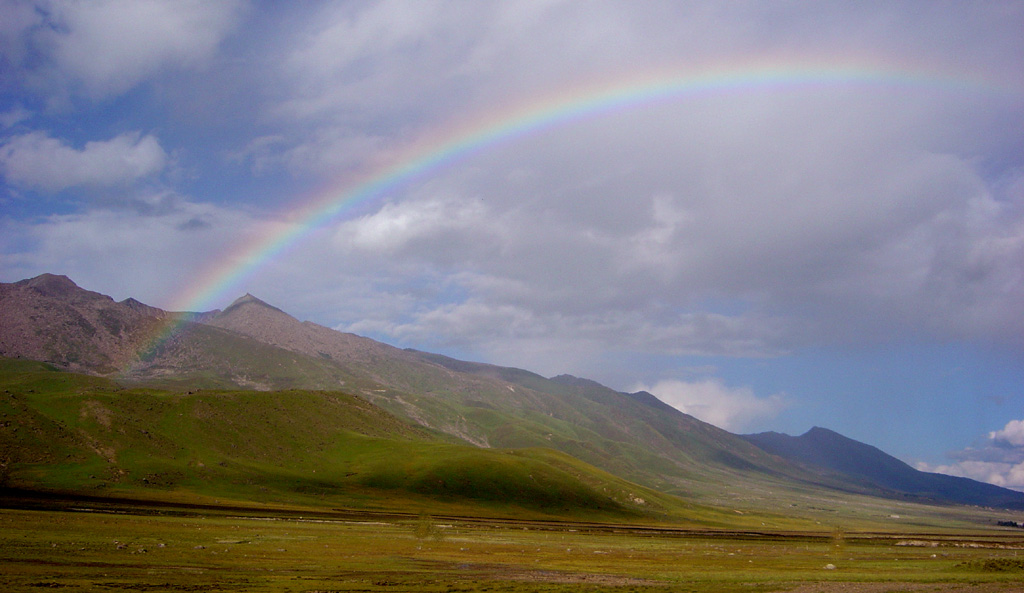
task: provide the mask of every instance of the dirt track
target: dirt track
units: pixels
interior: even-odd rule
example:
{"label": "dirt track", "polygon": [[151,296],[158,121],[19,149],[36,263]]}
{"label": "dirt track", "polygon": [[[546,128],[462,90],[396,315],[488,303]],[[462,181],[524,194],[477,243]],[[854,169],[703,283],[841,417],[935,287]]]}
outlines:
{"label": "dirt track", "polygon": [[942,583],[923,584],[919,583],[855,583],[833,582],[820,582],[818,583],[802,583],[791,588],[778,589],[790,593],[1015,593],[1024,591],[1024,584],[1000,583],[968,584]]}

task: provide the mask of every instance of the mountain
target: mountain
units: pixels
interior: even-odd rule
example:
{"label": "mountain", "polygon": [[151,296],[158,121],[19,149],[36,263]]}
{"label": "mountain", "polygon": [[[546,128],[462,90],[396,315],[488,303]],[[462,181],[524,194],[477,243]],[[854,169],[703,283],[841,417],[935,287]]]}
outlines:
{"label": "mountain", "polygon": [[[220,311],[192,314],[165,312],[130,299],[120,302],[80,288],[64,277],[46,275],[0,287],[0,356],[46,361],[61,368],[113,378],[125,387],[162,389],[182,392],[203,389],[274,391],[287,390],[323,390],[355,396],[390,414],[420,426],[442,442],[493,449],[554,450],[646,488],[720,508],[774,512],[781,499],[801,500],[811,516],[828,506],[850,508],[849,495],[907,499],[903,492],[875,481],[824,466],[791,459],[683,413],[645,392],[624,394],[590,380],[564,375],[548,379],[526,370],[458,360],[445,356],[396,347],[301,320],[249,294]],[[1000,495],[989,500],[1013,505],[1013,500]],[[931,500],[944,500],[938,490]]]}
{"label": "mountain", "polygon": [[131,298],[118,304],[108,296],[82,289],[65,276],[45,274],[10,284],[0,283],[0,356],[14,356],[49,362],[68,369],[112,374],[142,347],[146,338],[168,319],[168,314],[158,309],[146,306]]}
{"label": "mountain", "polygon": [[773,432],[748,435],[743,437],[767,452],[795,462],[836,472],[848,477],[851,483],[866,484],[912,497],[939,502],[1019,509],[1024,509],[1024,493],[965,478],[920,471],[872,446],[859,442],[827,429],[815,427],[798,437]]}
{"label": "mountain", "polygon": [[[134,301],[118,302],[80,288],[64,277],[44,277],[2,286],[0,310],[21,321],[0,326],[0,355],[46,361],[68,369],[115,377],[127,385],[188,388],[333,389],[355,394],[390,412],[453,439],[484,447],[543,447],[558,450],[628,479],[669,493],[721,497],[746,489],[752,471],[774,480],[786,475],[768,455],[733,435],[677,411],[667,415],[626,395],[586,380],[548,379],[524,370],[460,361],[427,353],[401,349],[297,319],[249,294],[222,310],[191,316],[148,308]],[[41,352],[12,329],[47,327],[46,340],[61,347]],[[171,322],[180,325],[167,339],[153,341]],[[103,324],[94,309],[118,323]],[[77,324],[53,322],[67,318],[83,320]],[[57,283],[59,290],[36,289]]]}

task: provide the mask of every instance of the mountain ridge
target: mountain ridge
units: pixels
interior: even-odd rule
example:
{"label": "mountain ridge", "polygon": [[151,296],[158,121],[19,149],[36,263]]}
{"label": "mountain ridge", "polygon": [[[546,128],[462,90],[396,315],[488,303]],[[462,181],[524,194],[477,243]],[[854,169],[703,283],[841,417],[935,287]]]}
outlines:
{"label": "mountain ridge", "polygon": [[[127,384],[188,388],[303,389],[343,390],[447,438],[481,447],[550,447],[645,487],[718,505],[772,508],[779,491],[839,492],[903,499],[907,497],[884,484],[836,468],[787,458],[679,411],[646,392],[621,393],[588,379],[564,375],[548,378],[526,370],[458,360],[445,356],[396,347],[301,320],[247,293],[222,310],[184,316],[159,310],[129,298],[117,304],[111,298],[79,288],[67,277],[46,275],[0,287],[0,354],[46,361],[70,370],[118,377]],[[178,331],[146,350],[153,335],[171,321],[179,323]],[[1011,503],[1024,497],[1014,494],[992,499]]]}
{"label": "mountain ridge", "polygon": [[793,461],[859,478],[880,488],[920,498],[963,504],[1024,509],[1024,494],[1019,492],[965,478],[921,471],[873,446],[855,440],[828,429],[816,426],[798,437],[776,432],[741,435],[745,439],[768,452]]}

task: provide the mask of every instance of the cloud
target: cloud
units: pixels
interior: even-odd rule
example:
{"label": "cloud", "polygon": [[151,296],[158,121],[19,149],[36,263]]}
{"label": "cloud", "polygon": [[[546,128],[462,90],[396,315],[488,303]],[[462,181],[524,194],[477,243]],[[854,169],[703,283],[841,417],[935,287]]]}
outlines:
{"label": "cloud", "polygon": [[[459,287],[460,302],[420,303],[405,313],[393,340],[430,333],[416,329],[417,318],[435,324],[461,310],[520,311],[564,344],[597,339],[596,327],[623,327],[622,333],[606,332],[609,348],[642,343],[662,353],[772,355],[809,345],[879,342],[898,336],[1014,340],[1024,332],[1015,304],[1024,298],[1024,192],[994,181],[978,155],[991,154],[1014,161],[1006,118],[1019,116],[1013,106],[986,92],[917,92],[909,86],[821,84],[808,88],[746,90],[666,101],[519,137],[434,173],[422,184],[392,189],[380,210],[341,226],[341,251],[374,260],[391,289],[411,291],[447,272],[446,285]],[[413,8],[385,3],[329,5],[294,20],[276,70],[281,91],[268,112],[291,131],[252,161],[263,169],[276,158],[291,170],[331,175],[385,162],[407,143],[461,121],[538,101],[556,89],[571,94],[574,84],[604,80],[609,86],[650,71],[681,72],[757,63],[808,59],[826,69],[860,61],[896,71],[921,63],[1019,81],[1014,59],[1023,46],[1000,9],[967,10],[952,21],[944,11],[896,11],[882,22],[871,9],[828,7],[809,13],[778,5],[730,7],[649,3],[642,10],[615,3],[509,3],[485,8],[422,3]],[[444,341],[467,343],[487,336],[460,318]],[[947,44],[952,29],[970,43]]]}
{"label": "cloud", "polygon": [[201,274],[211,255],[221,262],[231,253],[231,247],[255,234],[264,233],[269,221],[260,221],[240,212],[191,201],[175,194],[135,195],[134,202],[152,204],[160,215],[134,209],[93,209],[78,213],[46,216],[43,220],[19,221],[8,218],[0,220],[3,253],[0,262],[6,281],[32,277],[45,272],[68,274],[80,286],[101,291],[120,300],[130,296],[159,307],[176,306],[175,296],[192,287],[192,279]]}
{"label": "cloud", "polygon": [[123,93],[162,68],[194,67],[210,57],[235,23],[242,3],[236,0],[215,1],[193,0],[101,0],[90,2],[35,2],[37,13],[43,15],[46,22],[32,30],[34,45],[50,60],[46,66],[35,70],[35,75],[51,82],[38,81],[43,86],[68,83],[80,86],[88,97],[100,99]]}
{"label": "cloud", "polygon": [[1007,463],[965,460],[953,464],[943,465],[932,465],[925,463],[916,464],[918,470],[967,478],[1015,490],[1024,491],[1024,462],[1016,463]]}
{"label": "cloud", "polygon": [[927,464],[918,464],[919,470],[967,478],[1007,488],[1024,491],[1024,462],[1015,464],[978,461],[962,461],[955,464],[931,466]]}
{"label": "cloud", "polygon": [[991,432],[988,437],[996,444],[1005,445],[1012,447],[1019,447],[1024,448],[1024,420],[1011,420],[1002,430]]}
{"label": "cloud", "polygon": [[9,71],[24,61],[28,53],[27,34],[41,23],[42,17],[40,13],[32,3],[20,0],[0,0],[0,13],[3,17],[0,21],[0,65],[6,65]]}
{"label": "cloud", "polygon": [[[545,298],[558,299],[522,283],[468,274],[452,277],[438,271],[428,276],[412,265],[405,274],[418,274],[419,282],[412,284],[396,269],[393,277],[376,274],[372,290],[378,291],[376,301],[366,295],[345,310],[345,318],[354,321],[337,324],[338,329],[424,350],[469,353],[473,357],[527,369],[550,376],[570,371],[617,385],[630,385],[645,369],[623,363],[624,357],[705,355],[762,357],[780,353],[772,349],[773,321],[702,314],[681,315],[654,322],[640,312],[615,310],[587,312],[564,311],[543,303]],[[398,290],[381,290],[385,287],[402,287]],[[502,293],[502,297],[491,296],[488,292]]]}
{"label": "cloud", "polygon": [[[553,63],[557,69],[580,54],[571,47],[585,38],[586,33],[607,23],[607,6],[578,6],[563,10],[557,3],[515,2],[489,6],[470,4],[380,2],[363,5],[345,4],[328,5],[306,16],[304,24],[294,34],[294,44],[280,67],[290,82],[292,91],[278,107],[277,113],[294,119],[327,118],[336,121],[358,122],[361,118],[384,124],[378,117],[385,112],[421,116],[455,115],[457,106],[473,99],[479,88],[484,91],[505,77],[540,76]],[[558,60],[540,59],[551,42],[557,42],[561,52]],[[607,53],[599,35],[596,31],[587,47]],[[569,22],[575,24],[574,35],[566,36],[560,28]],[[548,17],[555,17],[556,23],[550,23]],[[523,68],[528,59],[531,67]]]}
{"label": "cloud", "polygon": [[1024,491],[1024,420],[1011,420],[1000,430],[990,432],[983,446],[969,448],[947,454],[956,461],[950,464],[931,465],[926,463],[920,463],[917,467],[922,470],[969,478],[1008,488]]}
{"label": "cloud", "polygon": [[[620,351],[653,353],[765,356],[779,354],[788,331],[780,321],[753,311],[722,313],[702,311],[690,312],[652,302],[662,298],[660,287],[617,260],[620,252],[630,249],[632,236],[611,237],[561,219],[538,219],[529,211],[496,208],[481,199],[465,199],[445,193],[447,186],[442,184],[421,190],[422,196],[384,205],[379,211],[341,223],[333,233],[340,259],[360,262],[359,266],[378,275],[381,285],[419,296],[414,308],[396,318],[393,310],[349,312],[353,322],[339,324],[348,331],[361,332],[421,348],[465,348],[487,353],[490,358],[546,372],[565,372],[555,365],[579,360],[613,345]],[[660,233],[661,199],[655,199],[654,233]]]}
{"label": "cloud", "polygon": [[[468,308],[528,313],[553,341],[597,340],[600,325],[623,328],[605,333],[609,347],[641,345],[663,353],[773,355],[809,345],[881,342],[897,336],[1015,341],[1024,331],[1016,304],[1024,298],[1024,193],[992,180],[977,156],[1012,143],[995,97],[827,84],[812,89],[756,90],[681,99],[614,113],[522,137],[437,172],[425,184],[391,190],[382,209],[344,226],[340,234],[380,267],[410,274],[407,285],[421,285],[447,269]],[[922,52],[995,70],[1012,64],[992,57],[1021,46],[1012,35],[986,37],[985,27],[1000,27],[1001,16],[978,10],[962,16],[962,34],[978,41],[968,53],[949,52],[931,28],[946,19],[937,13],[893,16],[907,28],[898,47],[889,36],[894,25],[877,22],[871,11],[850,8],[839,18],[797,17],[785,8],[698,8],[654,4],[625,16],[614,2],[590,6],[584,19],[572,3],[506,4],[497,9],[450,12],[442,5],[425,4],[398,16],[394,5],[380,3],[369,7],[331,6],[305,23],[286,62],[285,89],[274,115],[292,124],[317,126],[279,155],[314,172],[354,168],[369,153],[385,160],[391,150],[440,122],[543,98],[535,92],[598,79],[615,85],[618,77],[651,71],[685,72],[679,57],[705,68],[811,55],[825,67],[858,55],[896,69]],[[416,319],[450,319],[459,302],[408,310],[399,339],[415,334]],[[486,333],[461,320],[449,326],[453,343],[486,338]],[[781,48],[772,40],[788,38],[794,46]]]}
{"label": "cloud", "polygon": [[495,241],[500,241],[501,225],[480,201],[453,199],[442,194],[429,193],[422,199],[386,204],[374,213],[340,224],[336,233],[336,241],[344,248],[371,253],[378,257],[399,255],[413,259],[420,253],[428,253],[426,259],[442,266],[446,260],[463,264],[470,258],[478,256],[480,250],[488,251]]}
{"label": "cloud", "polygon": [[775,394],[765,397],[759,397],[748,387],[730,388],[717,379],[705,379],[697,381],[663,380],[651,386],[637,385],[633,391],[648,391],[666,403],[701,420],[730,431],[736,432],[773,418],[789,405],[783,395]]}
{"label": "cloud", "polygon": [[25,120],[31,118],[33,113],[21,106],[16,106],[0,114],[0,128],[10,128]]}
{"label": "cloud", "polygon": [[103,187],[128,184],[160,173],[168,163],[168,156],[154,136],[133,132],[124,133],[108,140],[87,142],[80,150],[42,132],[33,132],[10,138],[0,146],[0,166],[7,181],[12,184],[54,193],[74,186]]}
{"label": "cloud", "polygon": [[[299,24],[287,32],[281,58],[269,64],[279,78],[275,104],[268,110],[273,118],[304,131],[288,138],[294,149],[281,155],[293,162],[328,166],[309,169],[320,172],[336,170],[338,165],[352,165],[350,158],[372,144],[383,154],[448,121],[533,100],[568,81],[630,73],[636,69],[653,67],[652,52],[677,50],[648,43],[648,38],[686,40],[688,50],[699,47],[710,36],[706,27],[681,15],[670,27],[659,21],[665,6],[650,5],[652,14],[616,3],[516,2],[486,5],[433,2],[406,3],[392,2],[327,4],[296,19]],[[714,34],[720,43],[728,36],[720,30]]]}
{"label": "cloud", "polygon": [[[338,235],[381,267],[408,270],[413,259],[431,270],[466,271],[489,282],[465,284],[466,293],[497,308],[510,305],[582,323],[565,327],[580,334],[593,313],[624,320],[625,333],[609,335],[609,345],[637,344],[642,329],[649,349],[695,354],[767,355],[821,342],[836,344],[885,341],[898,334],[958,339],[996,338],[1013,343],[1024,331],[1016,304],[1024,300],[1024,198],[1000,195],[964,159],[924,154],[903,159],[872,157],[866,167],[874,174],[861,180],[853,168],[790,166],[770,161],[757,166],[757,185],[729,175],[710,188],[701,176],[662,180],[661,164],[642,160],[659,158],[628,144],[597,162],[617,162],[601,171],[600,183],[573,187],[576,177],[548,174],[547,166],[570,172],[581,165],[560,156],[513,180],[484,159],[470,175],[445,177],[388,203],[377,212],[343,224]],[[596,140],[569,133],[570,139],[525,145],[539,159],[575,145],[614,144],[612,137]],[[812,153],[795,145],[777,149],[799,164]],[[484,179],[504,179],[486,189]]]}

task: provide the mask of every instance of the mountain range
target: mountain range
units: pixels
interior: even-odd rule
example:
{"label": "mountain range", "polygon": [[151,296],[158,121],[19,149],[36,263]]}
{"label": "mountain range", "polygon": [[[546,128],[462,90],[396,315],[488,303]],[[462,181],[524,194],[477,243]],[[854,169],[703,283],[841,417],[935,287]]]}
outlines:
{"label": "mountain range", "polygon": [[[789,514],[802,505],[805,518],[847,496],[900,503],[961,504],[1024,510],[1024,493],[964,479],[918,471],[874,448],[818,427],[799,437],[776,434],[737,436],[681,412],[645,392],[623,393],[586,379],[564,375],[548,378],[525,370],[453,359],[445,356],[397,347],[299,320],[253,296],[245,295],[223,310],[198,313],[169,312],[129,299],[119,301],[81,288],[64,276],[47,274],[0,286],[0,357],[45,362],[57,369],[114,380],[123,388],[163,390],[168,393],[222,390],[273,393],[300,390],[345,394],[380,410],[379,418],[397,419],[431,442],[464,448],[452,458],[477,458],[465,451],[542,451],[543,464],[608,488],[612,477],[597,479],[588,467],[633,484],[650,499],[659,493],[713,508],[778,513],[780,499],[789,501]],[[97,450],[99,433],[92,434],[90,446]],[[322,443],[335,438],[334,433],[323,433]],[[224,457],[222,463],[241,463],[234,457]],[[407,480],[393,475],[383,482]]]}

